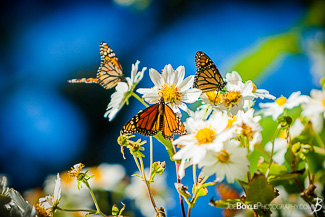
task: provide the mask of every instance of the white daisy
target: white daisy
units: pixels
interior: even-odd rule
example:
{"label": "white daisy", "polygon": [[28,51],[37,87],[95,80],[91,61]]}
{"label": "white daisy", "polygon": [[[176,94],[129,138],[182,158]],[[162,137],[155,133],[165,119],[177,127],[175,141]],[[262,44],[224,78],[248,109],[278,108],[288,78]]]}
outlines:
{"label": "white daisy", "polygon": [[138,83],[142,80],[144,72],[147,68],[145,67],[142,68],[142,71],[138,71],[138,66],[140,62],[141,61],[138,61],[134,64],[132,64],[131,77],[132,78],[126,77],[127,83],[123,82],[119,82],[116,87],[116,92],[111,95],[111,100],[106,110],[107,110],[105,114],[104,115],[105,118],[108,117],[110,122],[115,117],[118,111],[122,108],[125,103],[128,103],[128,99],[131,95],[130,93],[132,92]]}
{"label": "white daisy", "polygon": [[[91,209],[93,208],[93,203],[90,193],[89,195],[89,190],[86,188],[82,188],[78,189],[78,186],[76,180],[70,176],[68,172],[63,172],[60,174],[61,182],[61,196],[60,205],[62,205],[62,207],[74,209],[76,208]],[[45,194],[50,195],[48,194],[53,194],[53,190],[55,187],[55,181],[56,177],[52,175],[49,175],[46,179],[44,183],[44,190]],[[89,181],[92,180],[91,178]]]}
{"label": "white daisy", "polygon": [[[9,194],[12,200],[9,204],[7,204],[3,207],[8,208],[9,208],[10,212],[10,215],[9,214],[5,216],[22,216],[35,217],[36,217],[36,211],[35,207],[31,205],[22,197],[20,193],[12,188],[6,193]],[[2,213],[1,211],[1,214],[5,214],[7,213]]]}
{"label": "white daisy", "polygon": [[312,123],[313,129],[318,133],[322,130],[325,116],[325,91],[323,90],[318,90],[314,89],[310,92],[311,97],[308,103],[303,106],[302,107],[303,109],[302,116],[307,116]]}
{"label": "white daisy", "polygon": [[227,183],[233,183],[237,179],[243,180],[245,176],[249,170],[249,161],[247,158],[247,149],[239,147],[239,141],[235,140],[228,140],[224,145],[223,149],[218,152],[210,151],[202,161],[200,162],[199,167],[203,167],[201,172],[203,176],[210,176],[216,173],[216,181],[222,181],[226,177]]}
{"label": "white daisy", "polygon": [[190,113],[190,117],[191,117],[198,120],[207,120],[210,115],[212,114],[213,110],[212,106],[211,106],[207,104],[202,104],[201,106],[197,107],[196,111]]}
{"label": "white daisy", "polygon": [[269,94],[270,93],[266,90],[262,89],[257,89],[256,85],[251,81],[250,80],[245,83],[242,80],[241,76],[235,71],[231,72],[233,73],[228,73],[226,76],[227,83],[229,88],[236,90],[236,89],[239,90],[244,89],[245,86],[247,82],[252,85],[252,92],[255,97],[255,98],[259,98],[264,99],[264,98],[273,99],[274,101],[275,97],[273,95]]}
{"label": "white daisy", "polygon": [[192,164],[193,166],[193,163],[191,159],[182,159],[181,162],[180,166],[179,164],[178,172],[179,178],[182,179],[185,175],[185,169],[191,166]]}
{"label": "white daisy", "polygon": [[275,102],[271,103],[260,103],[259,106],[263,109],[258,112],[262,113],[266,116],[272,116],[273,120],[275,120],[283,113],[285,109],[291,109],[303,103],[307,103],[309,101],[309,97],[304,95],[299,95],[302,93],[300,91],[294,92],[293,92],[288,99],[283,96],[282,96],[275,100]]}
{"label": "white daisy", "polygon": [[117,187],[122,181],[126,174],[124,167],[118,164],[111,164],[103,163],[98,166],[89,168],[88,167],[90,176],[91,175],[95,175],[91,180],[90,178],[89,183],[92,188],[96,189],[100,189],[109,191],[113,191],[118,189]]}
{"label": "white daisy", "polygon": [[227,93],[218,93],[217,91],[209,92],[202,94],[201,98],[203,102],[211,105],[220,110],[227,110],[231,115],[235,115],[240,110],[247,110],[247,108],[253,105],[253,99],[257,98],[253,91],[253,85],[251,81],[247,81],[246,83],[243,83],[241,77],[237,72],[233,71],[232,73],[227,73],[226,76],[227,86],[226,84]]}
{"label": "white daisy", "polygon": [[57,177],[55,181],[54,195],[52,196],[45,196],[44,198],[40,198],[39,201],[38,207],[43,208],[41,209],[46,210],[47,215],[48,214],[52,213],[53,214],[56,208],[56,207],[59,203],[61,196],[61,180],[59,174],[57,174]]}
{"label": "white daisy", "polygon": [[250,147],[250,150],[253,150],[253,147],[257,144],[261,143],[262,142],[262,138],[261,131],[263,130],[261,126],[258,122],[261,120],[261,116],[257,116],[253,117],[254,115],[254,109],[250,109],[246,112],[240,110],[235,117],[234,116],[235,120],[232,125],[232,126],[236,127],[239,132],[239,134],[248,138]]}
{"label": "white daisy", "polygon": [[221,112],[217,112],[213,117],[206,121],[195,119],[191,117],[186,120],[185,125],[189,134],[182,136],[177,139],[173,141],[173,144],[183,146],[173,157],[173,159],[178,160],[183,160],[182,164],[186,165],[185,164],[186,160],[191,159],[191,164],[199,164],[209,151],[217,152],[223,149],[223,143],[233,137],[234,137],[234,128],[227,128],[228,124],[228,114]]}
{"label": "white daisy", "polygon": [[199,97],[202,91],[196,88],[192,88],[194,80],[194,76],[192,75],[184,79],[185,74],[185,70],[184,66],[179,66],[175,71],[169,63],[164,68],[161,75],[160,73],[154,69],[150,69],[149,72],[150,77],[155,86],[152,88],[141,88],[136,91],[139,93],[144,95],[142,96],[148,103],[153,104],[158,102],[159,98],[163,97],[166,103],[170,105],[174,112],[180,113],[179,108],[187,112],[189,111],[185,103],[192,103],[196,101]]}
{"label": "white daisy", "polygon": [[85,165],[81,163],[77,163],[79,164],[75,164],[72,168],[71,166],[71,170],[69,171],[68,172],[71,177],[73,177],[77,178],[81,172],[82,170],[85,166]]}

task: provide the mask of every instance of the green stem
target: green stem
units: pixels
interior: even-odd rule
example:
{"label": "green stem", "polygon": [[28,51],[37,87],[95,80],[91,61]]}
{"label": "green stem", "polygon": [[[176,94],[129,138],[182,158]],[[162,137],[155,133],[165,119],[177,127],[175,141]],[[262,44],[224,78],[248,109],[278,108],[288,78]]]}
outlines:
{"label": "green stem", "polygon": [[93,214],[94,214],[98,211],[95,210],[83,209],[67,209],[59,207],[55,207],[57,208],[57,210],[68,212],[87,212]]}
{"label": "green stem", "polygon": [[143,177],[145,181],[147,181],[145,173],[144,165],[141,155],[139,158],[141,171],[139,172],[141,172]]}
{"label": "green stem", "polygon": [[137,158],[133,155],[135,162],[139,170],[140,174],[142,174],[142,171],[138,161]]}
{"label": "green stem", "polygon": [[188,213],[187,217],[190,217],[191,213],[191,206],[189,206],[188,209]]}
{"label": "green stem", "polygon": [[[192,198],[191,201],[186,200],[189,206],[188,208],[188,212],[187,217],[190,217],[191,211],[191,210],[195,205],[197,198],[197,194],[200,190],[202,187],[202,186],[209,177],[208,175],[207,177],[205,177],[199,185],[201,185],[197,187],[196,184],[196,182],[194,186],[195,186],[195,188],[194,193]],[[196,173],[195,176],[196,178]],[[211,185],[213,185],[212,183]],[[193,166],[194,168],[194,165]]]}
{"label": "green stem", "polygon": [[144,102],[145,101],[136,94],[132,91],[131,94],[133,96],[141,102],[144,106],[148,107],[148,105]]}
{"label": "green stem", "polygon": [[278,135],[280,128],[281,130],[281,125],[278,125],[272,140],[272,147],[271,156],[268,168],[265,175],[266,179],[269,173],[270,169],[270,168],[272,164],[274,151],[274,145],[277,134]]}
{"label": "green stem", "polygon": [[305,166],[307,171],[308,181],[309,179],[309,184],[313,184],[313,183],[310,172],[308,162],[306,158],[305,161]]}
{"label": "green stem", "polygon": [[151,179],[152,170],[153,160],[153,145],[152,136],[150,136],[150,174],[149,172],[150,176],[150,181]]}
{"label": "green stem", "polygon": [[[182,217],[186,217],[184,205],[183,198],[181,194],[179,193],[180,204],[181,206],[182,213]],[[179,171],[179,166],[180,166],[178,162],[176,160],[175,163],[176,171],[177,183],[180,183],[181,184],[180,178],[178,173]],[[175,145],[172,145],[174,153],[176,153],[176,150]]]}
{"label": "green stem", "polygon": [[142,171],[142,175],[144,179],[144,181],[146,185],[149,197],[153,207],[157,214],[158,215],[157,207],[155,202],[150,188],[150,184],[146,178],[145,173],[144,166],[143,162],[142,157],[139,157],[141,167]]}
{"label": "green stem", "polygon": [[88,182],[89,181],[84,181],[83,183],[85,184],[89,191],[91,195],[95,205],[97,211],[96,213],[101,215],[105,217],[107,216],[103,213],[101,211],[99,207],[98,203],[94,194]]}
{"label": "green stem", "polygon": [[195,187],[197,183],[196,170],[196,166],[197,165],[193,164],[193,179]]}
{"label": "green stem", "polygon": [[211,105],[208,105],[203,116],[202,116],[201,120],[204,120],[205,115],[206,115],[208,110],[210,106]]}

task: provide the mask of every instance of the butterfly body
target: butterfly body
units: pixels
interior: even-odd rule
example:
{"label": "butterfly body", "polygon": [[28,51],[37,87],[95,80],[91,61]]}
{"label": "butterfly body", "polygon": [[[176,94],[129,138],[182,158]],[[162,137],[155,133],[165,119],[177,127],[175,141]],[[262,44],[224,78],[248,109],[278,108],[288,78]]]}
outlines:
{"label": "butterfly body", "polygon": [[106,89],[110,89],[114,87],[121,81],[126,82],[126,80],[124,76],[122,67],[116,56],[116,55],[112,49],[107,43],[103,42],[100,43],[100,48],[101,62],[100,66],[98,69],[96,78],[88,78],[74,79],[67,81],[70,83],[97,83],[99,84]]}
{"label": "butterfly body", "polygon": [[186,134],[185,128],[181,120],[176,115],[170,107],[165,103],[163,98],[160,98],[158,103],[154,104],[140,112],[128,121],[124,126],[121,131],[122,134],[126,134],[139,133],[146,136],[152,136],[156,135],[160,130],[165,139],[172,139],[175,134],[181,135]]}
{"label": "butterfly body", "polygon": [[223,89],[225,87],[226,83],[223,79],[219,71],[213,62],[204,52],[198,51],[195,56],[195,60],[196,66],[197,71],[195,76],[194,83],[193,87],[196,88],[201,89],[203,93],[204,92],[215,91],[219,91]]}

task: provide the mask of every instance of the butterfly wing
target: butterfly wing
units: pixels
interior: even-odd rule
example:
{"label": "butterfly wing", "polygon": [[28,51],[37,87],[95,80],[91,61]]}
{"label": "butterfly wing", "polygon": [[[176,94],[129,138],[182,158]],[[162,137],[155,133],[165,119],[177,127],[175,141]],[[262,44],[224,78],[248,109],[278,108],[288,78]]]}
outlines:
{"label": "butterfly wing", "polygon": [[170,107],[166,104],[164,104],[164,110],[162,131],[162,135],[167,139],[172,139],[175,134],[182,135],[186,134],[186,131],[184,126],[182,122],[179,117],[176,116],[176,115]]}
{"label": "butterfly wing", "polygon": [[107,43],[101,41],[100,46],[101,64],[98,70],[97,75],[97,81],[100,85],[106,89],[108,89],[112,88],[116,86],[118,82],[122,81],[126,81],[125,77],[124,76],[122,67],[117,58],[116,55],[113,50],[109,47]]}
{"label": "butterfly wing", "polygon": [[162,97],[159,102],[141,111],[127,122],[121,130],[121,134],[126,134],[139,133],[146,136],[151,136],[156,135],[160,130],[165,139],[172,139],[175,134],[181,135],[186,134],[185,128],[182,122],[168,105],[166,105]]}
{"label": "butterfly wing", "polygon": [[196,52],[195,60],[197,71],[197,72],[195,76],[194,83],[193,87],[196,88],[200,89],[204,92],[214,91],[216,90],[218,91],[223,89],[226,84],[226,83],[223,79],[219,71],[211,59],[204,53],[200,51]]}
{"label": "butterfly wing", "polygon": [[161,118],[160,103],[157,103],[141,111],[127,122],[124,126],[121,131],[122,134],[126,134],[139,133],[146,136],[151,136],[155,135],[160,131],[161,127]]}
{"label": "butterfly wing", "polygon": [[[225,183],[221,182],[222,183],[218,183],[218,184],[216,187],[217,191],[220,196],[220,197],[222,200],[233,199],[239,199],[240,197],[240,195],[238,191],[230,185],[229,185]],[[228,217],[236,216],[234,215],[239,211],[235,209],[224,209],[223,212],[223,216]]]}

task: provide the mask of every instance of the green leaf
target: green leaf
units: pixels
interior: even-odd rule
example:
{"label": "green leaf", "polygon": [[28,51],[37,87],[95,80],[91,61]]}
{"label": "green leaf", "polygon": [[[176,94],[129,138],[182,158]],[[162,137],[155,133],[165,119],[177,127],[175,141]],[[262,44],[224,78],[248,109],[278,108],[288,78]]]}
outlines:
{"label": "green leaf", "polygon": [[188,187],[183,185],[184,184],[178,183],[173,184],[175,185],[175,187],[179,194],[181,194],[185,199],[186,197],[186,202],[188,202],[188,199],[192,196],[188,191]]}
{"label": "green leaf", "polygon": [[197,191],[196,197],[194,199],[193,204],[193,208],[198,198],[202,197],[208,194],[208,191],[206,187],[199,187],[199,189]]}
{"label": "green leaf", "polygon": [[296,178],[301,174],[295,173],[290,173],[288,174],[284,174],[276,176],[272,175],[268,176],[267,180],[269,181],[267,182],[271,182],[283,180],[288,180]]}
{"label": "green leaf", "polygon": [[173,147],[172,143],[168,140],[164,138],[161,134],[161,132],[160,132],[154,136],[156,139],[164,145],[168,153],[171,160],[174,161],[173,157],[175,153]]}
{"label": "green leaf", "polygon": [[275,62],[280,57],[284,57],[280,54],[289,53],[287,52],[295,53],[299,51],[298,43],[299,35],[297,32],[290,32],[282,34],[276,36],[270,37],[264,40],[258,45],[250,51],[250,55],[245,57],[235,64],[235,65],[232,69],[239,72],[243,80],[256,80],[268,66]]}
{"label": "green leaf", "polygon": [[[246,190],[246,196],[245,203],[248,204],[252,204],[253,206],[261,204],[262,206],[264,205],[268,205],[273,199],[277,197],[276,192],[275,194],[275,189],[272,185],[267,182],[267,180],[264,175],[260,174],[255,174],[253,178],[249,183]],[[264,209],[260,206],[258,206],[258,209],[254,209],[254,211],[261,215],[268,216],[270,216],[271,212],[270,210],[266,209]]]}
{"label": "green leaf", "polygon": [[[270,168],[269,175],[278,176],[278,175],[287,174],[288,172],[287,168],[285,166],[276,164],[277,163],[272,163]],[[260,163],[257,165],[260,171],[264,174],[266,174],[267,170],[269,166],[269,163],[267,162],[262,162],[264,163]]]}
{"label": "green leaf", "polygon": [[225,209],[229,208],[233,208],[237,206],[237,204],[241,204],[241,200],[239,199],[227,199],[223,200],[219,200],[217,201],[211,200],[209,204],[210,205],[211,205],[215,207]]}

